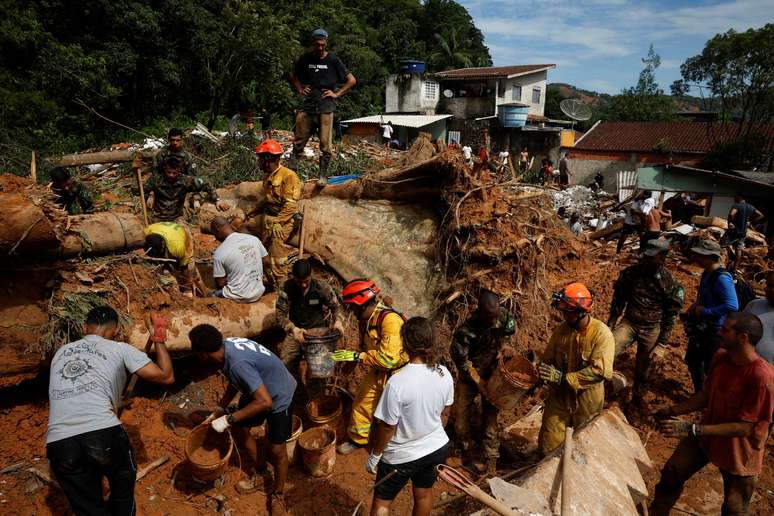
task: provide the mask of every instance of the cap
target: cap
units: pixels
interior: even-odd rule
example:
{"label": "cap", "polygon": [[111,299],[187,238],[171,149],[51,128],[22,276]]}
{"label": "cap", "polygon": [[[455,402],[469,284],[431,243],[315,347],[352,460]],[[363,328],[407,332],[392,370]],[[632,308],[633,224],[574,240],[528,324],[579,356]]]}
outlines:
{"label": "cap", "polygon": [[666,254],[670,249],[671,245],[671,241],[664,239],[652,239],[647,241],[643,254],[647,256],[656,256],[660,254]]}
{"label": "cap", "polygon": [[704,239],[696,246],[691,248],[691,251],[698,254],[709,256],[714,255],[720,257],[722,250],[720,244],[712,240]]}
{"label": "cap", "polygon": [[328,38],[328,34],[326,30],[322,28],[316,28],[312,33],[312,38]]}

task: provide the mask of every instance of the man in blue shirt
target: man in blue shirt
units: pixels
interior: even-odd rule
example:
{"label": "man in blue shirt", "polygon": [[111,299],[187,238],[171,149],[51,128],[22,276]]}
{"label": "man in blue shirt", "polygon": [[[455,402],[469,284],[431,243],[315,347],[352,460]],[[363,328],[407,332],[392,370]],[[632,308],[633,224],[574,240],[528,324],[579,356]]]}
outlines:
{"label": "man in blue shirt", "polygon": [[744,198],[742,193],[737,193],[734,199],[734,203],[729,211],[728,218],[729,228],[723,240],[728,245],[735,248],[735,255],[733,259],[733,270],[740,263],[747,235],[748,225],[754,224],[760,221],[764,218],[763,214],[753,206],[747,203]]}
{"label": "man in blue shirt", "polygon": [[[231,337],[224,339],[222,334],[212,325],[202,324],[193,328],[189,333],[192,349],[203,361],[218,365],[229,380],[229,385],[217,408],[208,419],[215,431],[222,432],[231,427],[238,444],[244,448],[255,466],[255,474],[248,482],[240,481],[236,487],[242,494],[257,490],[256,481],[258,476],[265,476],[267,472],[265,458],[258,453],[257,441],[250,436],[250,428],[267,424],[267,435],[269,442],[269,459],[274,471],[274,484],[268,495],[269,507],[272,514],[283,513],[285,504],[283,491],[288,469],[288,460],[286,444],[292,433],[292,420],[291,405],[296,386],[295,380],[279,358],[263,346],[246,338]],[[227,415],[227,409],[237,393],[241,394],[237,410]]]}
{"label": "man in blue shirt", "polygon": [[701,240],[697,246],[691,248],[695,262],[704,269],[701,277],[696,301],[681,317],[685,325],[688,344],[685,360],[693,381],[695,392],[703,391],[703,385],[710,362],[721,341],[717,333],[729,313],[738,311],[739,305],[732,276],[720,264],[722,249],[717,242],[710,240]]}

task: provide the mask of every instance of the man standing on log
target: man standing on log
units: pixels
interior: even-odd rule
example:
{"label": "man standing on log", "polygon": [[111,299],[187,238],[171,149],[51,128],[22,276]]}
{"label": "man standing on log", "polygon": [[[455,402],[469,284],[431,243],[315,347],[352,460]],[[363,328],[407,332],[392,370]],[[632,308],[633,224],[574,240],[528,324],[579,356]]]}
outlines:
{"label": "man standing on log", "polygon": [[[635,376],[632,392],[632,404],[642,404],[649,374],[651,356],[657,345],[667,343],[675,322],[684,302],[684,289],[672,276],[664,266],[665,261],[670,248],[670,242],[666,240],[650,240],[645,248],[639,264],[633,265],[623,270],[616,281],[607,326],[614,331],[616,357],[635,341],[637,342],[637,353],[635,363]],[[618,318],[623,314],[623,318],[618,323]]]}
{"label": "man standing on log", "polygon": [[[472,465],[480,473],[496,474],[496,462],[499,458],[498,409],[487,400],[486,383],[498,366],[499,358],[513,356],[514,351],[511,345],[516,329],[515,319],[507,310],[499,305],[499,299],[496,294],[485,290],[480,295],[476,312],[464,322],[454,335],[451,347],[451,355],[459,375],[454,406],[454,425],[455,433],[460,442],[464,454],[471,453],[473,438],[482,448],[487,461],[485,465],[476,459]],[[470,426],[475,407],[475,398],[481,393],[483,432],[471,435]]]}
{"label": "man standing on log", "polygon": [[[299,157],[315,129],[319,130],[320,145],[319,180],[324,183],[332,154],[332,134],[334,113],[337,99],[341,97],[356,84],[356,78],[349,71],[338,56],[327,51],[328,33],[321,27],[312,32],[312,50],[302,55],[295,65],[295,69],[290,75],[290,80],[298,94],[304,99],[302,108],[296,112],[295,129],[291,166],[295,168]],[[336,85],[344,83],[342,87],[336,90]]]}
{"label": "man standing on log", "polygon": [[727,234],[728,245],[735,249],[735,254],[733,258],[733,265],[732,269],[739,265],[745,246],[745,242],[749,225],[754,224],[760,221],[764,218],[763,214],[753,206],[747,203],[744,198],[742,193],[737,193],[734,199],[734,203],[731,208],[728,215],[728,223],[729,227]]}
{"label": "man standing on log", "polygon": [[307,330],[331,327],[343,336],[344,328],[341,318],[341,307],[337,294],[327,282],[312,278],[312,265],[307,259],[300,259],[293,264],[291,278],[285,282],[280,290],[276,304],[277,319],[287,335],[279,350],[282,361],[293,374],[297,373]]}
{"label": "man standing on log", "polygon": [[[774,368],[758,355],[755,348],[763,332],[761,321],[755,315],[735,312],[727,316],[719,332],[723,347],[713,357],[704,388],[686,401],[659,411],[656,416],[661,420],[661,431],[668,437],[683,438],[662,470],[660,480],[655,489],[655,497],[647,513],[657,516],[668,516],[681,494],[685,482],[710,462],[719,469],[723,480],[724,496],[721,515],[745,515],[749,513],[749,504],[761,472],[774,410]],[[675,418],[696,411],[703,411],[700,424]]]}
{"label": "man standing on log", "polygon": [[202,178],[182,175],[184,166],[183,160],[176,156],[169,156],[163,163],[163,175],[154,174],[145,182],[144,191],[148,196],[147,203],[152,212],[152,220],[157,221],[174,221],[182,216],[187,193],[201,192],[205,193],[208,199],[215,204],[219,210],[224,211],[229,209],[229,204],[223,201],[219,201],[217,194],[212,186]]}
{"label": "man standing on log", "polygon": [[[269,461],[273,467],[274,481],[271,489],[266,489],[270,514],[285,514],[284,486],[289,466],[286,443],[292,433],[292,400],[297,383],[276,355],[263,346],[249,339],[236,337],[224,338],[220,331],[208,324],[201,324],[194,327],[189,333],[192,349],[202,361],[216,365],[228,379],[229,384],[216,409],[207,419],[215,431],[221,433],[231,428],[236,439],[254,465],[255,473],[249,480],[239,482],[236,487],[240,493],[244,494],[261,489],[257,484],[259,478],[269,476],[265,458],[259,452],[256,439],[250,435],[250,429],[267,423],[266,433],[269,444]],[[229,406],[238,393],[240,396],[237,410],[227,414]]]}
{"label": "man standing on log", "polygon": [[368,374],[361,382],[357,396],[353,404],[350,424],[348,428],[349,440],[336,447],[339,454],[346,455],[368,444],[374,412],[381,396],[386,382],[391,372],[408,362],[408,357],[403,349],[401,330],[404,323],[404,316],[392,308],[381,303],[378,297],[380,290],[371,279],[357,279],[347,283],[342,292],[343,303],[351,307],[357,315],[362,345],[366,350],[362,352],[345,349],[336,350],[331,357],[338,362],[361,362],[370,367]]}
{"label": "man standing on log", "polygon": [[577,428],[602,410],[604,403],[604,381],[612,378],[615,342],[611,331],[604,323],[591,316],[593,293],[582,283],[573,283],[553,294],[552,307],[562,312],[564,322],[555,329],[546,347],[539,368],[540,377],[550,388],[545,404],[538,444],[541,454],[547,455],[563,443],[567,426]]}
{"label": "man standing on log", "polygon": [[[128,344],[112,340],[119,332],[118,314],[109,306],[93,308],[88,314],[83,328],[84,338],[65,345],[57,351],[51,363],[49,389],[50,408],[46,444],[47,455],[52,471],[75,513],[79,515],[134,515],[136,511],[134,496],[136,469],[134,454],[129,438],[116,414],[129,375],[134,374],[145,380],[162,385],[171,385],[174,381],[172,362],[165,345],[168,322],[161,316],[151,316],[153,328],[149,339],[155,344],[158,366],[143,352]],[[107,501],[103,500],[102,477],[109,479],[110,495]]]}
{"label": "man standing on log", "polygon": [[222,243],[213,253],[213,276],[217,289],[211,292],[211,296],[227,298],[241,303],[251,303],[257,301],[265,291],[263,280],[264,267],[269,265],[268,253],[260,240],[255,236],[235,231],[226,218],[221,216],[216,216],[211,223],[211,230],[216,239]]}
{"label": "man standing on log", "polygon": [[177,128],[171,128],[168,132],[168,145],[160,150],[154,157],[152,170],[160,175],[164,175],[164,164],[169,156],[176,156],[182,163],[181,174],[185,176],[194,176],[196,166],[192,157],[188,152],[184,150],[183,133],[181,129]]}
{"label": "man standing on log", "polygon": [[92,196],[80,180],[72,177],[69,169],[62,167],[57,167],[50,171],[50,177],[52,181],[52,192],[58,196],[58,203],[71,215],[82,213],[91,213],[94,208]]}
{"label": "man standing on log", "polygon": [[276,140],[266,140],[257,147],[256,152],[259,157],[260,166],[265,176],[263,184],[265,197],[263,203],[257,205],[254,212],[261,214],[258,220],[258,232],[261,240],[267,248],[270,260],[269,275],[275,289],[280,289],[284,282],[288,277],[290,267],[289,260],[290,250],[286,243],[294,229],[298,212],[298,202],[301,196],[301,182],[298,176],[293,170],[281,165],[282,147]]}

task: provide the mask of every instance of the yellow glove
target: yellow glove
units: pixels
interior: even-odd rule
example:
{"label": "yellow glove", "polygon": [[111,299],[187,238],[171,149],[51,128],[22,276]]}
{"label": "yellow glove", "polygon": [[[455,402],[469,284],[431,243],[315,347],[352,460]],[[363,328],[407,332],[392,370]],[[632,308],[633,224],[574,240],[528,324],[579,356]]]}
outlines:
{"label": "yellow glove", "polygon": [[270,228],[271,235],[275,238],[283,238],[283,228],[281,224],[277,223],[273,223]]}
{"label": "yellow glove", "polygon": [[332,360],[339,362],[348,362],[359,361],[360,352],[355,351],[343,349],[341,350],[336,350],[331,356]]}

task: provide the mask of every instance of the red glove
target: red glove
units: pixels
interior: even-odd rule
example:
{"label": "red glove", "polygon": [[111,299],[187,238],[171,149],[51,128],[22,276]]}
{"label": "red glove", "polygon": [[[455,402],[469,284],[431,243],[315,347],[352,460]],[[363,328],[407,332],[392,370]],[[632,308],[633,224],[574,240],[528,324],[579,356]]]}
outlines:
{"label": "red glove", "polygon": [[169,321],[161,314],[151,314],[151,319],[153,326],[153,332],[152,341],[156,343],[162,343],[166,342],[167,336],[167,329],[169,325]]}

